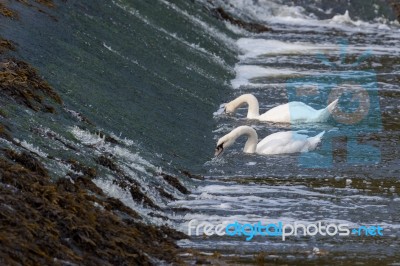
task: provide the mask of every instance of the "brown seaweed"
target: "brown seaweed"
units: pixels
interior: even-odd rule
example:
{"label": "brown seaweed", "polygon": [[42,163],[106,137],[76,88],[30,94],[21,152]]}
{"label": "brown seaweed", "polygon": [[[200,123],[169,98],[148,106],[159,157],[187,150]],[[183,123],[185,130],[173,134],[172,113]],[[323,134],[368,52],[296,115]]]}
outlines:
{"label": "brown seaweed", "polygon": [[18,17],[18,16],[17,12],[7,7],[4,3],[0,3],[0,14],[6,17],[13,19],[17,19]]}
{"label": "brown seaweed", "polygon": [[48,7],[49,8],[54,8],[55,6],[54,2],[52,1],[54,0],[34,0],[38,3]]}
{"label": "brown seaweed", "polygon": [[45,97],[51,99],[58,104],[62,104],[61,98],[46,81],[41,78],[35,69],[25,62],[15,59],[7,59],[0,63],[0,92],[14,99],[18,103],[23,105],[35,111],[42,111],[54,113],[55,111],[54,107],[45,103]]}
{"label": "brown seaweed", "polygon": [[16,46],[15,46],[14,42],[11,41],[0,37],[0,54],[2,54],[8,51],[14,51],[16,50]]}
{"label": "brown seaweed", "polygon": [[[0,174],[2,184],[0,188],[0,262],[4,265],[41,265],[68,264],[91,265],[149,265],[153,263],[150,257],[159,259],[171,263],[179,263],[178,249],[173,240],[184,237],[184,235],[166,227],[157,227],[144,224],[137,219],[138,215],[133,211],[127,211],[125,206],[117,200],[105,198],[101,191],[97,194],[97,189],[89,188],[86,182],[91,182],[89,178],[76,180],[72,182],[68,179],[62,178],[55,182],[51,180],[45,167],[31,155],[17,153],[13,151],[6,150],[7,157],[12,158],[12,162],[0,157]],[[120,213],[124,213],[124,219],[121,218]]]}

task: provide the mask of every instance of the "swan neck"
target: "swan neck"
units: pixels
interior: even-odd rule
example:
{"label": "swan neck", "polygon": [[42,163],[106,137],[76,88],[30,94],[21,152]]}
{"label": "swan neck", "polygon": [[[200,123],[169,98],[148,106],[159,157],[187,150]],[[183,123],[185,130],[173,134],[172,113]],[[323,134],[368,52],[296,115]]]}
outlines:
{"label": "swan neck", "polygon": [[241,105],[246,103],[248,105],[248,109],[247,118],[252,119],[256,118],[260,116],[259,111],[259,104],[257,99],[254,95],[250,94],[244,94],[236,99],[235,101],[234,99],[234,105],[238,107]]}
{"label": "swan neck", "polygon": [[252,128],[248,126],[241,126],[236,129],[235,132],[233,132],[235,136],[234,137],[235,139],[243,135],[245,135],[247,136],[247,140],[244,147],[243,152],[248,153],[255,153],[258,142],[258,136],[255,130]]}

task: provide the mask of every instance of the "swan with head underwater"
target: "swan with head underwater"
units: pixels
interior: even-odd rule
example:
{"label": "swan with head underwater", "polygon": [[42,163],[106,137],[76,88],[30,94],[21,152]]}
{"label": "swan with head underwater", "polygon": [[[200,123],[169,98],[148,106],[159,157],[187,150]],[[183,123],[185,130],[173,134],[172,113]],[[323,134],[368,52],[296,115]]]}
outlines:
{"label": "swan with head underwater", "polygon": [[298,133],[294,131],[278,132],[267,136],[259,142],[257,132],[251,126],[239,126],[218,140],[215,152],[215,156],[220,156],[224,150],[231,146],[235,141],[238,138],[243,135],[248,136],[243,151],[245,153],[255,153],[263,155],[274,154],[294,153],[299,152],[307,152],[315,149],[320,141],[325,131],[324,131],[313,137],[309,137]]}
{"label": "swan with head underwater", "polygon": [[248,105],[247,119],[255,119],[261,121],[289,123],[305,123],[326,122],[337,105],[338,99],[329,104],[326,108],[317,110],[302,102],[295,101],[277,106],[260,115],[259,110],[259,104],[257,98],[251,94],[245,94],[224,105],[224,109],[226,113],[234,113],[238,108],[244,104]]}

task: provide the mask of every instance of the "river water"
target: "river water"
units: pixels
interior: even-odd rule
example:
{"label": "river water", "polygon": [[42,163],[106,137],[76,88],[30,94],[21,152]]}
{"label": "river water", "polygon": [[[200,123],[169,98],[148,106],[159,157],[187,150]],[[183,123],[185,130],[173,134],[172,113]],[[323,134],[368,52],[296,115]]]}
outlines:
{"label": "river water", "polygon": [[[387,262],[398,261],[400,216],[399,211],[399,108],[399,50],[400,37],[398,25],[390,25],[353,19],[346,13],[333,16],[329,19],[319,19],[300,8],[262,1],[233,1],[232,5],[219,3],[233,13],[262,22],[272,27],[273,32],[253,34],[227,26],[239,35],[235,42],[240,51],[238,56],[239,62],[235,64],[235,78],[231,80],[232,91],[222,99],[221,103],[229,101],[247,92],[256,96],[260,104],[260,113],[288,101],[303,101],[317,109],[324,108],[335,90],[343,89],[339,104],[340,111],[350,113],[369,100],[369,111],[361,121],[342,122],[338,115],[325,124],[301,125],[278,124],[246,120],[247,106],[240,108],[235,116],[226,116],[216,110],[215,115],[214,141],[239,125],[252,125],[261,137],[278,131],[301,130],[311,136],[325,130],[325,135],[318,151],[314,153],[264,156],[242,154],[245,138],[241,139],[220,158],[206,161],[207,177],[189,198],[172,204],[191,208],[191,212],[183,216],[182,230],[188,232],[188,221],[194,220],[194,226],[206,221],[214,225],[222,223],[228,224],[236,221],[243,224],[268,223],[296,223],[311,224],[319,221],[326,224],[335,223],[347,224],[351,227],[381,225],[384,229],[384,236],[302,236],[292,236],[283,241],[280,237],[257,236],[247,242],[244,236],[199,236],[181,242],[182,246],[199,248],[210,253],[217,251],[228,256],[237,255],[253,259],[254,253],[263,252],[266,261],[293,262],[302,259],[318,262],[336,261],[371,262],[378,259]],[[360,91],[368,92],[367,99],[360,97]],[[297,94],[299,87],[305,94]]]}
{"label": "river water", "polygon": [[[42,14],[22,10],[21,21],[4,23],[2,30],[4,36],[22,44],[16,53],[20,57],[32,63],[64,99],[66,109],[58,110],[57,118],[20,109],[3,103],[19,132],[16,138],[27,149],[34,151],[53,172],[54,177],[63,176],[72,170],[64,160],[71,157],[99,169],[98,186],[140,213],[148,223],[170,225],[188,234],[188,221],[219,223],[237,222],[254,224],[259,221],[273,223],[346,223],[351,228],[362,226],[382,226],[384,236],[290,236],[284,241],[278,237],[257,236],[247,242],[244,236],[193,236],[178,243],[181,247],[198,249],[205,254],[220,254],[224,257],[247,261],[260,254],[268,261],[294,262],[306,259],[312,262],[329,261],[375,262],[386,263],[399,262],[400,234],[400,152],[398,143],[400,136],[399,104],[400,98],[400,27],[386,6],[379,1],[373,1],[367,6],[356,1],[338,6],[327,1],[304,4],[289,1],[237,0],[232,1],[102,0],[98,1],[60,1],[55,12],[58,23]],[[253,93],[260,102],[261,113],[275,106],[291,101],[303,101],[315,108],[322,108],[335,97],[339,99],[339,112],[352,114],[362,107],[367,108],[360,119],[343,122],[338,114],[324,124],[294,125],[253,121],[247,120],[245,106],[232,116],[223,115],[219,106],[245,93]],[[325,130],[324,140],[314,153],[263,156],[242,154],[245,139],[241,138],[219,158],[213,158],[215,144],[220,137],[239,125],[249,125],[255,128],[260,138],[279,131],[298,130],[311,136]],[[129,193],[115,184],[115,173],[96,164],[96,158],[103,155],[111,156],[126,175],[138,181],[143,192],[162,209],[157,211],[133,200]],[[222,7],[236,18],[270,26],[272,31],[261,33],[253,33],[212,17],[210,9]],[[160,172],[178,175],[182,183],[191,190],[191,194],[184,195],[165,182]],[[190,179],[179,174],[182,169],[204,176],[204,180]],[[160,186],[177,199],[172,201],[159,194]],[[118,143],[108,142],[101,137],[100,131],[112,136]],[[84,123],[77,112],[84,114],[96,127]],[[60,143],[59,138],[76,149],[71,149]],[[19,149],[10,143],[2,142],[3,146]]]}

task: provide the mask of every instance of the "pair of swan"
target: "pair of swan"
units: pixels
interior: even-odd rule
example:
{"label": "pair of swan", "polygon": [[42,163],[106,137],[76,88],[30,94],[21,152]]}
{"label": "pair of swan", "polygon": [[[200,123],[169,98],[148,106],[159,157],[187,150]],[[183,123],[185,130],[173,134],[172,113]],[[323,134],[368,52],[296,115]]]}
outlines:
{"label": "pair of swan", "polygon": [[[324,131],[313,137],[309,137],[292,131],[274,133],[266,137],[259,142],[257,132],[252,128],[248,126],[240,126],[219,139],[215,151],[215,156],[220,156],[224,150],[233,144],[237,138],[243,135],[247,136],[247,140],[244,147],[243,152],[248,153],[255,153],[264,155],[271,154],[277,154],[303,152],[307,152],[315,149],[326,131]],[[259,105],[256,97],[251,94],[245,94],[226,104],[225,109],[225,113],[234,113],[242,104],[248,104],[248,111],[247,118],[263,121],[290,123],[297,123],[326,122],[331,114],[337,106],[338,99],[329,104],[326,108],[317,110],[301,102],[291,102],[275,107],[260,116],[259,111]]]}

